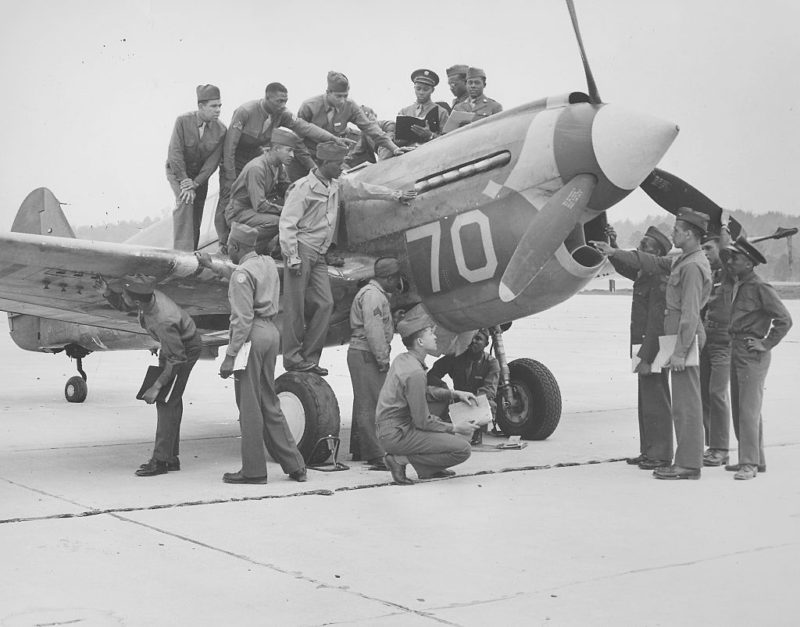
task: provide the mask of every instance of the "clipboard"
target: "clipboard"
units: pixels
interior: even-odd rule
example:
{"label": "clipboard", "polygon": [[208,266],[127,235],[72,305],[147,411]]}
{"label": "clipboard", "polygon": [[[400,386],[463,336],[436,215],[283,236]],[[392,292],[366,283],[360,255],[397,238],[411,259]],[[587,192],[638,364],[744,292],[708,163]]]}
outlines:
{"label": "clipboard", "polygon": [[[149,366],[140,389],[136,396],[136,400],[143,400],[144,393],[153,385],[163,372],[164,369],[160,366]],[[175,375],[169,382],[161,388],[155,402],[166,402],[175,380]]]}

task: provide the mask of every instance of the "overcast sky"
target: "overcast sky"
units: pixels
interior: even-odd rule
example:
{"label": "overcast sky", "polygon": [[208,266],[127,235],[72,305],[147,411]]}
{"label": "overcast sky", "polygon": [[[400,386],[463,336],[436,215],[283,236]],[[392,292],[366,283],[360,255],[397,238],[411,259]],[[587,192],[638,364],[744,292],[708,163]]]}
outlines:
{"label": "overcast sky", "polygon": [[[0,79],[4,125],[1,160],[0,228],[8,229],[20,203],[32,189],[45,185],[55,192],[72,224],[94,224],[159,215],[173,200],[163,172],[169,138],[176,115],[196,108],[194,87],[201,82],[221,86],[224,123],[242,102],[261,97],[266,83],[279,80],[289,87],[289,109],[296,112],[303,99],[324,92],[326,72],[333,68],[350,76],[352,99],[372,106],[383,119],[414,100],[410,72],[425,66],[445,77],[445,67],[458,62],[484,67],[489,78],[486,93],[508,108],[545,96],[586,89],[579,55],[564,0],[438,0],[390,2],[382,0],[291,1],[77,0],[0,0]],[[800,3],[795,0],[575,0],[583,36],[602,99],[677,122],[682,131],[659,166],[682,177],[727,209],[778,210],[800,216],[792,185],[800,159],[799,109],[800,87],[795,66],[800,58]],[[609,219],[642,218],[658,211],[639,190],[610,211]],[[434,93],[434,99],[451,99],[445,83]]]}

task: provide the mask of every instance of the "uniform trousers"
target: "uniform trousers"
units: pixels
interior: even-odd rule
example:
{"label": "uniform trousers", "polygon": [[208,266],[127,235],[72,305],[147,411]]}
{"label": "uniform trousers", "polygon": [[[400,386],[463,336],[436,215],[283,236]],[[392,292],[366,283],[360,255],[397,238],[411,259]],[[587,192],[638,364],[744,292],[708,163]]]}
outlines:
{"label": "uniform trousers", "polygon": [[173,247],[177,250],[192,251],[197,250],[204,207],[207,195],[208,187],[207,182],[195,188],[195,197],[192,204],[180,201],[180,182],[168,168],[167,177],[176,199],[176,205],[173,211]]}
{"label": "uniform trousers", "polygon": [[771,351],[757,352],[747,350],[744,340],[739,338],[732,340],[731,363],[731,400],[734,431],[738,441],[738,464],[766,465],[763,442],[762,405],[764,384],[771,360]]}
{"label": "uniform trousers", "polygon": [[[241,223],[252,227],[258,230],[256,245],[256,252],[259,254],[265,254],[267,245],[279,233],[279,224],[280,216],[270,213],[264,213],[256,211],[250,208],[237,208],[232,202],[225,212],[225,218],[230,228],[230,223],[235,222]],[[226,233],[224,242],[220,234],[220,244],[227,244],[227,235],[230,233]]]}
{"label": "uniform trousers", "polygon": [[279,463],[286,474],[302,469],[305,465],[282,411],[275,387],[274,374],[276,361],[279,350],[280,336],[277,328],[271,320],[255,318],[249,337],[251,348],[245,371],[234,373],[240,407],[242,475],[246,477],[262,477],[267,475],[265,444],[273,458]]}
{"label": "uniform trousers", "polygon": [[325,256],[302,243],[298,243],[298,254],[301,260],[301,271],[298,276],[285,267],[283,278],[283,309],[284,313],[282,334],[284,367],[288,370],[302,361],[318,364],[322,353],[334,304]]}
{"label": "uniform trousers", "polygon": [[[179,454],[180,427],[183,409],[182,398],[189,376],[202,350],[202,346],[199,336],[186,346],[187,361],[173,368],[174,382],[166,401],[156,401],[157,421],[153,458],[158,461],[173,461]],[[167,362],[164,358],[160,356],[159,365],[163,368]]]}
{"label": "uniform trousers", "polygon": [[702,404],[700,388],[699,366],[688,366],[681,372],[671,371],[672,401],[672,414],[677,444],[675,454],[674,464],[683,468],[692,469],[702,469],[704,438],[702,415]]}
{"label": "uniform trousers", "polygon": [[700,367],[701,389],[703,408],[703,420],[706,444],[712,449],[729,450],[730,415],[730,406],[728,389],[730,378],[730,347],[728,343],[713,343],[708,341],[700,354]]}
{"label": "uniform trousers", "polygon": [[666,462],[671,463],[673,456],[673,429],[669,383],[669,372],[665,370],[659,373],[638,376],[638,411],[640,442],[640,453],[649,460]]}
{"label": "uniform trousers", "polygon": [[372,460],[383,457],[384,451],[378,439],[376,432],[376,410],[379,394],[386,378],[386,372],[380,372],[378,363],[374,356],[371,352],[356,349],[349,347],[347,355],[347,360],[353,392],[352,428],[351,432],[350,449],[354,461],[363,460]]}
{"label": "uniform trousers", "polygon": [[220,245],[226,245],[230,229],[225,216],[225,211],[230,202],[230,196],[234,180],[229,180],[224,177],[220,168],[219,181],[219,193],[218,202],[215,210],[214,223],[219,239]]}
{"label": "uniform trousers", "polygon": [[463,437],[450,433],[419,430],[410,425],[378,424],[378,431],[379,439],[387,453],[406,457],[421,479],[429,478],[437,472],[464,462],[471,456],[471,447],[469,441]]}

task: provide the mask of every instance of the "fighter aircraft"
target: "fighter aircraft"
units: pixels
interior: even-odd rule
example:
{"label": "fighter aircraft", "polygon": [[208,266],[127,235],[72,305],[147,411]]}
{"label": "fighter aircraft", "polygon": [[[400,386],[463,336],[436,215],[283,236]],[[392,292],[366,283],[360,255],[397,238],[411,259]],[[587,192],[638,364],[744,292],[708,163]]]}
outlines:
{"label": "fighter aircraft", "polygon": [[[343,213],[338,248],[344,254],[345,266],[328,268],[336,304],[326,343],[334,346],[349,341],[349,307],[361,281],[370,278],[375,258],[390,255],[400,259],[406,286],[393,306],[403,309],[421,302],[438,324],[442,349],[457,350],[476,328],[490,327],[501,368],[498,421],[505,433],[541,440],[552,434],[560,420],[561,398],[557,382],[547,367],[532,359],[507,360],[502,340],[503,324],[549,309],[578,292],[597,274],[605,259],[586,242],[604,237],[605,212],[646,180],[644,188],[669,210],[689,203],[685,187],[664,185],[670,175],[653,170],[678,133],[677,125],[601,101],[586,58],[571,0],[567,0],[589,85],[588,94],[577,92],[537,100],[460,128],[401,156],[354,169],[344,177],[419,192],[410,208],[387,201],[362,201],[349,196],[343,186]],[[102,280],[152,280],[195,319],[211,358],[227,340],[228,308],[226,281],[210,269],[202,267],[193,253],[171,250],[171,221],[160,222],[122,244],[76,240],[55,196],[47,189],[36,189],[23,202],[10,232],[0,234],[0,309],[9,312],[12,339],[25,350],[64,354],[77,360],[78,375],[68,380],[65,391],[68,402],[82,402],[88,393],[81,360],[94,351],[151,349],[156,346],[134,317],[113,309],[93,287]],[[308,457],[319,438],[339,431],[339,411],[332,389],[315,374],[289,372],[277,379],[281,402],[302,452]],[[217,270],[232,263],[219,253],[211,219],[216,199],[208,198],[200,249],[210,253]]]}

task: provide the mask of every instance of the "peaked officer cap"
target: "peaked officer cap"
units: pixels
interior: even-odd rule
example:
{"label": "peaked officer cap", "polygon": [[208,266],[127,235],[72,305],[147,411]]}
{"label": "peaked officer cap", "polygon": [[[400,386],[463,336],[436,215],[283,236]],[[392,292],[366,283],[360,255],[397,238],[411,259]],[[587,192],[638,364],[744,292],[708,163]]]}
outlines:
{"label": "peaked officer cap", "polygon": [[400,273],[401,268],[397,259],[390,257],[385,257],[377,260],[374,265],[374,276],[380,278],[386,278]]}
{"label": "peaked officer cap", "polygon": [[411,73],[411,79],[413,83],[419,82],[434,87],[438,84],[440,80],[438,75],[431,70],[425,69],[418,69]]}
{"label": "peaked officer cap", "polygon": [[448,77],[453,76],[460,76],[458,75],[466,76],[469,68],[466,64],[457,64],[447,68],[446,73]]}
{"label": "peaked officer cap", "polygon": [[133,296],[145,297],[154,295],[154,284],[151,282],[137,282],[131,281],[124,284],[124,289]]}
{"label": "peaked officer cap", "polygon": [[707,231],[709,219],[709,215],[694,210],[688,207],[682,207],[678,210],[677,219],[685,222],[700,230],[703,234]]}
{"label": "peaked officer cap", "polygon": [[397,323],[397,331],[400,335],[402,339],[406,339],[415,333],[428,327],[435,327],[435,322],[427,313],[422,305],[418,304],[408,311],[403,319]]}
{"label": "peaked officer cap", "polygon": [[273,130],[271,136],[271,145],[281,145],[288,146],[296,149],[300,138],[291,130],[279,127]]}
{"label": "peaked officer cap", "polygon": [[348,147],[341,146],[334,142],[325,142],[317,145],[316,150],[316,155],[317,159],[325,161],[341,161],[346,157],[349,151]]}
{"label": "peaked officer cap", "polygon": [[486,81],[486,74],[484,70],[479,68],[473,67],[469,67],[467,73],[467,79],[478,78],[482,78]]}
{"label": "peaked officer cap", "polygon": [[198,85],[196,89],[197,98],[198,102],[212,100],[220,99],[220,91],[218,87],[210,84],[204,85]]}
{"label": "peaked officer cap", "polygon": [[342,92],[349,91],[349,82],[346,76],[339,72],[333,71],[329,71],[327,75],[327,80],[328,90],[332,92]]}
{"label": "peaked officer cap", "polygon": [[762,253],[751,243],[743,236],[739,236],[733,243],[726,247],[727,251],[743,254],[752,261],[754,265],[764,264],[768,263]]}
{"label": "peaked officer cap", "polygon": [[662,251],[662,255],[666,255],[672,247],[672,245],[668,237],[661,232],[660,230],[653,226],[649,226],[645,234],[645,235],[654,239],[661,249]]}
{"label": "peaked officer cap", "polygon": [[257,229],[242,223],[235,222],[231,224],[231,228],[228,240],[233,239],[245,246],[255,247],[257,239],[258,233]]}

